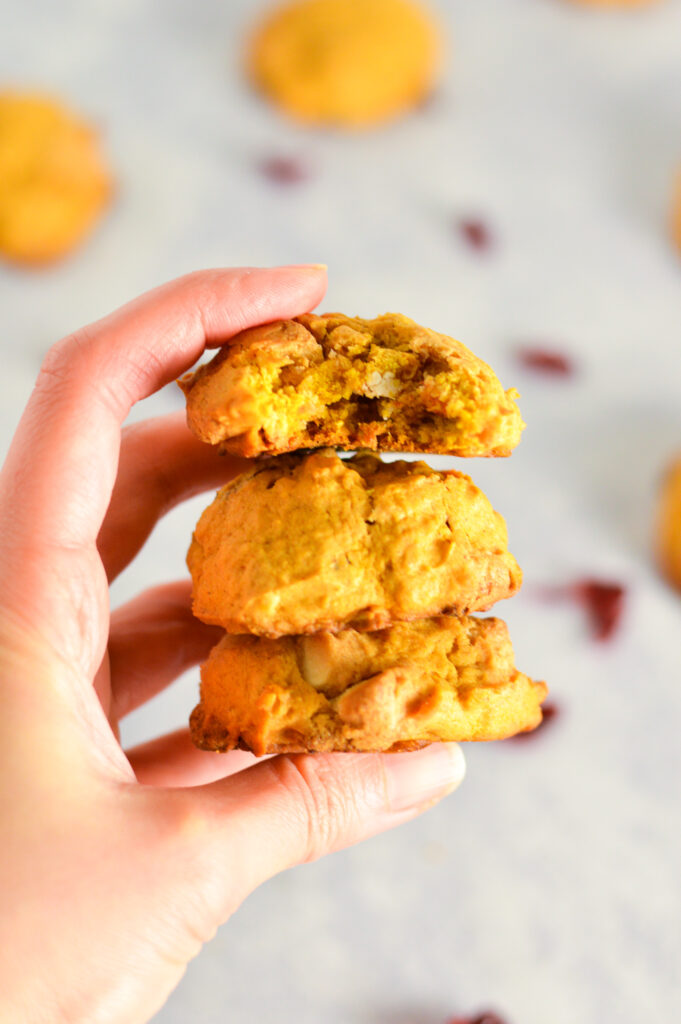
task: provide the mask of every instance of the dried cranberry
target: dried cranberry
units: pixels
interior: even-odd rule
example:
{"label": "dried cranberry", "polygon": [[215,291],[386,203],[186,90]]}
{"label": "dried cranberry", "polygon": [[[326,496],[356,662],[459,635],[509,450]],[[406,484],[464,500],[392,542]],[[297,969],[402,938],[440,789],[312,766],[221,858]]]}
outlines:
{"label": "dried cranberry", "polygon": [[271,156],[260,161],[259,168],[263,175],[275,183],[287,185],[300,183],[309,177],[309,167],[297,158],[281,156]]}
{"label": "dried cranberry", "polygon": [[553,702],[547,702],[542,705],[542,719],[538,726],[534,729],[529,731],[519,733],[512,737],[513,740],[523,741],[534,738],[538,733],[560,713],[559,707]]}
{"label": "dried cranberry", "polygon": [[599,641],[610,640],[619,626],[624,608],[626,589],[622,584],[586,577],[571,584],[544,588],[541,592],[546,599],[552,600],[569,598],[580,604],[586,611],[594,638]]}
{"label": "dried cranberry", "polygon": [[498,1014],[491,1012],[484,1012],[476,1016],[463,1018],[459,1017],[450,1018],[446,1024],[507,1024]]}
{"label": "dried cranberry", "polygon": [[605,641],[613,636],[620,622],[624,607],[625,589],[622,585],[593,579],[586,578],[573,584],[571,589],[574,597],[583,605],[589,617],[593,635],[596,640]]}
{"label": "dried cranberry", "polygon": [[479,251],[483,251],[489,249],[493,242],[493,236],[487,224],[481,220],[477,219],[458,219],[457,226],[459,231],[470,247]]}
{"label": "dried cranberry", "polygon": [[575,368],[573,361],[566,355],[555,350],[530,347],[524,347],[517,350],[517,357],[522,366],[531,370],[556,376],[570,376],[574,374]]}

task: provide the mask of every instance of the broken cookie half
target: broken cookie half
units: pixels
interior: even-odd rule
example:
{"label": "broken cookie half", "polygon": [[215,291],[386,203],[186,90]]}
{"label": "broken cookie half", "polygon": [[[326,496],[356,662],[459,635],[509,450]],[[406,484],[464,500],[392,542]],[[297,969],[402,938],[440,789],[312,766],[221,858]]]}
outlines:
{"label": "broken cookie half", "polygon": [[246,330],[226,344],[212,360],[178,381],[187,398],[188,425],[199,438],[228,452],[249,457],[315,447],[451,454],[459,456],[508,456],[519,441],[523,425],[513,389],[505,392],[493,371],[458,341],[421,326],[401,314],[386,314],[371,320],[337,314],[305,315]]}

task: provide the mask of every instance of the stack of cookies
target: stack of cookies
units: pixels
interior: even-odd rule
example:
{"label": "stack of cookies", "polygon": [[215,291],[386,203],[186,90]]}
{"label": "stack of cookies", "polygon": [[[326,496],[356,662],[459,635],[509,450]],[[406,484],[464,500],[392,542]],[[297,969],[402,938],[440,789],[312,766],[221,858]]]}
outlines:
{"label": "stack of cookies", "polygon": [[[194,743],[207,750],[249,749],[258,755],[280,752],[407,750],[432,742],[503,738],[539,725],[546,688],[516,670],[506,625],[498,619],[471,617],[520,588],[521,570],[508,550],[505,522],[470,479],[458,471],[439,472],[422,462],[384,462],[372,451],[381,450],[476,456],[509,455],[524,427],[512,392],[504,392],[494,373],[460,343],[393,314],[367,320],[334,314],[303,316],[246,331],[181,383],[187,397],[188,423],[199,438],[228,452],[256,458],[253,468],[225,486],[199,520],[188,555],[195,616],[226,631],[202,668],[201,701],[190,718]],[[341,459],[335,449],[358,451],[354,457]]]}

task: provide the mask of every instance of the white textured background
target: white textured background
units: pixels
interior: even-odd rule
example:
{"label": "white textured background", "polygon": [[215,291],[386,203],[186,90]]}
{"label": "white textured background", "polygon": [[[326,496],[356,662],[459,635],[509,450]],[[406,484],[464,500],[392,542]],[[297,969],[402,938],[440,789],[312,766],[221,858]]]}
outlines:
{"label": "white textured background", "polygon": [[[277,878],[254,894],[194,963],[157,1024],[275,1021],[290,1024],[442,1024],[450,1014],[494,1006],[512,1024],[622,1024],[681,1019],[681,833],[680,825],[681,601],[657,579],[650,558],[651,511],[656,481],[669,454],[681,448],[681,260],[668,241],[668,205],[675,167],[681,163],[681,2],[668,0],[637,12],[596,11],[555,0],[440,0],[437,6],[450,43],[450,58],[437,99],[425,110],[383,131],[355,137],[306,132],[281,119],[247,91],[239,73],[243,35],[264,3],[245,0],[0,0],[0,74],[5,83],[55,91],[100,124],[117,180],[117,201],[91,243],[60,267],[35,273],[0,269],[1,357],[0,448],[5,449],[45,349],[54,339],[164,279],[201,266],[326,261],[331,268],[327,308],[368,316],[394,309],[463,340],[520,390],[528,430],[512,460],[466,464],[508,521],[511,545],[527,576],[523,594],[500,611],[511,625],[519,667],[548,681],[562,712],[535,740],[467,748],[469,776],[459,792],[421,820],[355,849]],[[622,581],[630,588],[622,629],[608,646],[593,643],[580,609],[541,601],[541,587],[586,574]],[[118,602],[145,585],[184,574],[183,554],[204,498],[171,514],[113,592]],[[196,672],[128,720],[124,736],[130,743],[183,722],[196,697]],[[538,341],[572,353],[581,372],[567,381],[533,376],[513,362],[514,345]],[[309,182],[275,186],[257,173],[258,160],[271,154],[302,156],[312,169]],[[479,215],[492,226],[498,244],[488,254],[472,251],[451,227],[457,217]],[[173,388],[138,409],[137,415],[180,407]]]}

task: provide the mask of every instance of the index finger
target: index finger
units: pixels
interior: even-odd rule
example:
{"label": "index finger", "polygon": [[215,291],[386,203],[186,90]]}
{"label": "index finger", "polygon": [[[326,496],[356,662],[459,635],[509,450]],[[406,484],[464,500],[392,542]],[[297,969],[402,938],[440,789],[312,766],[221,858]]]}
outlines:
{"label": "index finger", "polygon": [[[323,266],[262,269],[222,269],[197,272],[153,290],[118,311],[56,344],[48,353],[0,474],[0,556],[14,597],[48,589],[54,575],[64,576],[63,552],[82,553],[85,548],[94,550],[116,477],[121,425],[134,403],[145,398],[189,368],[209,344],[219,343],[250,326],[311,310],[322,297],[327,282]],[[52,565],[49,558],[58,551],[60,556]]]}

